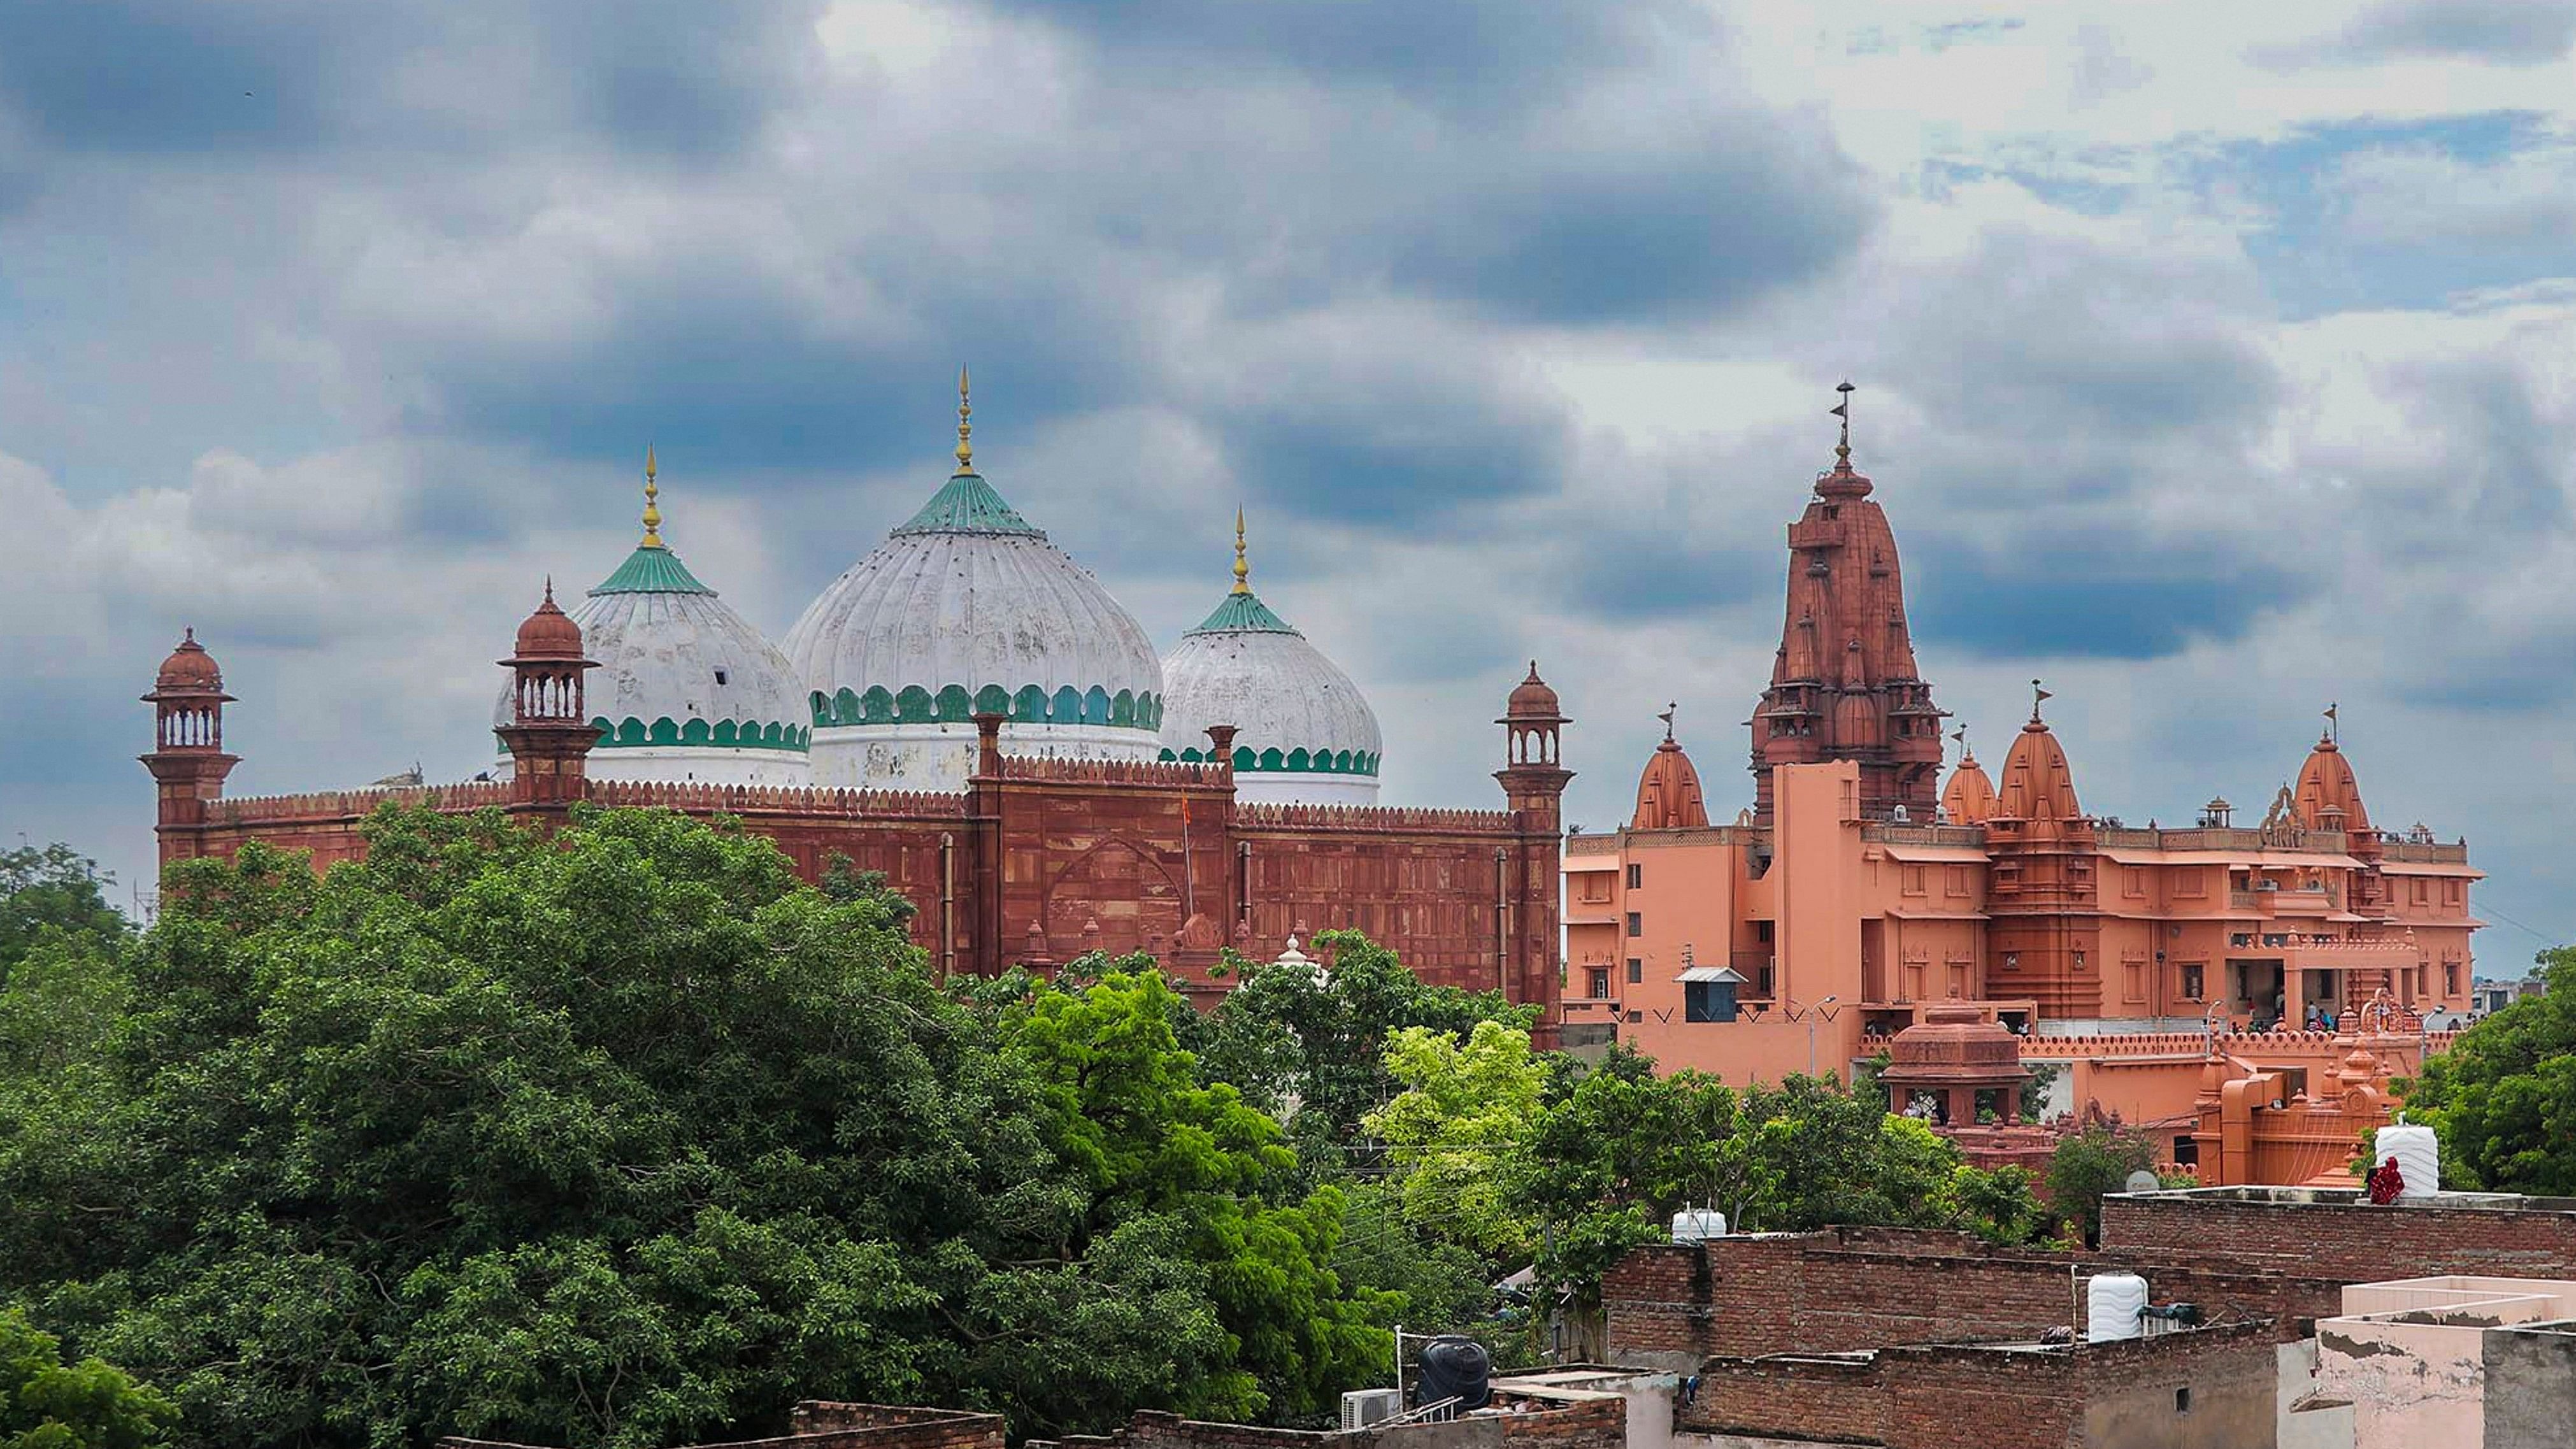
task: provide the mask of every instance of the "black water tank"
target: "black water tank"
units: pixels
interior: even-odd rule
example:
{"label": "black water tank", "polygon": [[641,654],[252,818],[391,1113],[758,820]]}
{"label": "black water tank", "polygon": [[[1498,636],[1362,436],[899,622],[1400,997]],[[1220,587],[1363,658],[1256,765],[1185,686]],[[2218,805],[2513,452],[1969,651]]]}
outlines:
{"label": "black water tank", "polygon": [[1490,1400],[1490,1358],[1485,1348],[1473,1338],[1441,1335],[1424,1344],[1418,1355],[1419,1404],[1430,1405],[1455,1396],[1460,1412],[1484,1407]]}

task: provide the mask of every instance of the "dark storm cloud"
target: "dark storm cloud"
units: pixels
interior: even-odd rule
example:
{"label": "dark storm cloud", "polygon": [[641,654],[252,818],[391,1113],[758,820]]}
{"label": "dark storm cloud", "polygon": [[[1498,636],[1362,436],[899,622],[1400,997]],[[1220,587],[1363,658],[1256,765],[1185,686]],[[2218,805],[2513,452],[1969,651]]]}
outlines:
{"label": "dark storm cloud", "polygon": [[2242,638],[2266,612],[2306,596],[2314,585],[2305,568],[2238,551],[2214,558],[2197,552],[2199,542],[2147,541],[2109,529],[2026,536],[2027,549],[1998,557],[1955,539],[1922,537],[1908,554],[1909,610],[1917,640],[1980,658],[2103,658],[2144,660],[2175,654],[2201,640]]}
{"label": "dark storm cloud", "polygon": [[144,4],[129,0],[0,2],[0,102],[51,145],[79,155],[436,153],[477,137],[493,142],[526,121],[640,154],[702,159],[738,149],[811,64],[813,4],[547,7],[536,11],[479,3],[350,5],[328,0],[234,0],[208,5]]}
{"label": "dark storm cloud", "polygon": [[0,7],[0,102],[49,142],[77,151],[141,153],[303,149],[320,145],[339,75],[338,63],[361,19],[356,7],[259,3],[181,7],[117,0],[90,0],[72,5],[18,0]]}
{"label": "dark storm cloud", "polygon": [[1636,61],[1656,46],[1716,39],[1708,11],[1676,0],[1654,0],[1623,6],[1572,7],[1529,0],[1372,5],[1320,0],[1238,0],[1220,5],[1188,0],[1096,0],[1072,7],[1046,0],[1004,0],[1002,9],[1030,16],[1107,46],[1193,65],[1297,69],[1438,98],[1445,103],[1479,107],[1531,91],[1553,92],[1583,70]]}
{"label": "dark storm cloud", "polygon": [[2283,71],[2316,64],[2359,65],[2412,56],[2460,56],[2519,66],[2547,64],[2565,55],[2576,42],[2576,8],[2555,0],[2380,0],[2333,35],[2292,45],[2265,48],[2256,52],[2257,63]]}

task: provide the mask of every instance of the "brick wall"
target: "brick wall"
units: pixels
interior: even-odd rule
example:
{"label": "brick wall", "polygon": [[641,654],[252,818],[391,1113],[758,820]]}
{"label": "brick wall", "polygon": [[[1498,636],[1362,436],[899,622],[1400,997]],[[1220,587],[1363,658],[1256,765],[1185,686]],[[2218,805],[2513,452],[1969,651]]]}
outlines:
{"label": "brick wall", "polygon": [[2106,1254],[2127,1250],[2190,1252],[2255,1265],[2294,1266],[2310,1275],[2359,1282],[2455,1273],[2500,1276],[2563,1276],[2576,1259],[2576,1212],[2428,1206],[2379,1207],[2351,1200],[2352,1194],[2320,1194],[2312,1201],[2234,1200],[2216,1192],[2108,1198],[2104,1201],[2102,1240]]}
{"label": "brick wall", "polygon": [[[944,1409],[810,1401],[796,1405],[790,1414],[791,1432],[786,1436],[699,1446],[694,1449],[1005,1449],[1004,1421],[996,1415]],[[529,1446],[451,1436],[437,1440],[438,1449],[534,1449]]]}
{"label": "brick wall", "polygon": [[[1676,1427],[1687,1432],[1885,1444],[1890,1449],[2057,1449],[2075,1443],[2159,1445],[2230,1444],[2257,1408],[2268,1428],[2276,1367],[2271,1337],[2264,1324],[2245,1324],[2113,1343],[2042,1350],[2011,1350],[1958,1345],[1893,1347],[1845,1358],[1719,1357],[1706,1363],[1694,1401],[1679,1411]],[[2190,1387],[2201,1404],[2189,1415],[2174,1410],[2175,1387]]]}
{"label": "brick wall", "polygon": [[1838,1352],[1907,1343],[2034,1337],[2050,1327],[2078,1324],[2083,1279],[2102,1272],[2141,1272],[2158,1302],[2195,1302],[2214,1321],[2270,1318],[2284,1338],[2304,1337],[2308,1321],[2340,1311],[2340,1288],[2356,1277],[2311,1275],[2304,1263],[2276,1257],[2244,1262],[2206,1249],[2139,1248],[2067,1254],[1997,1249],[1962,1234],[1901,1229],[1838,1228],[1810,1234],[1716,1239],[1700,1246],[1655,1246],[1634,1251],[1605,1276],[1606,1352],[1616,1362],[1682,1368],[1710,1355]]}
{"label": "brick wall", "polygon": [[1375,1428],[1353,1432],[1296,1430],[1188,1420],[1167,1412],[1141,1411],[1126,1426],[1110,1436],[1068,1436],[1058,1441],[1030,1441],[1022,1449],[1625,1449],[1626,1401],[1613,1396],[1578,1403],[1447,1422]]}

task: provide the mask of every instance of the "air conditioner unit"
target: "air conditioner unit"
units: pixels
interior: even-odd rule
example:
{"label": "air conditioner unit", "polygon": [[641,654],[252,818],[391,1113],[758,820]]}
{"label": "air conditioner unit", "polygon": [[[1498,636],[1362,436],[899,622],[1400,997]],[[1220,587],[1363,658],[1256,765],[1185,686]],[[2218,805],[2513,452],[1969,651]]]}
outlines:
{"label": "air conditioner unit", "polygon": [[1400,1390],[1388,1388],[1344,1392],[1341,1399],[1341,1427],[1344,1432],[1353,1432],[1396,1416],[1403,1411]]}

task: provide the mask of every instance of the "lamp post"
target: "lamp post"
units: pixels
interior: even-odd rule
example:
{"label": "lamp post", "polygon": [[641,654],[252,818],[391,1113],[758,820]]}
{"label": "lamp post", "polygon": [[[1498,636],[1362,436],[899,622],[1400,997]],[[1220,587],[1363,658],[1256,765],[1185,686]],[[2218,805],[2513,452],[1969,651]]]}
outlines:
{"label": "lamp post", "polygon": [[1811,1078],[1816,1071],[1815,1049],[1816,1018],[1820,1015],[1830,1023],[1837,1014],[1826,1009],[1838,1003],[1838,995],[1830,994],[1802,1011],[1792,1003],[1783,1006],[1783,1013],[1793,1022],[1805,1021],[1808,1034],[1809,1058],[1807,1073]]}

